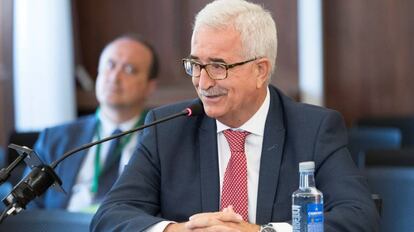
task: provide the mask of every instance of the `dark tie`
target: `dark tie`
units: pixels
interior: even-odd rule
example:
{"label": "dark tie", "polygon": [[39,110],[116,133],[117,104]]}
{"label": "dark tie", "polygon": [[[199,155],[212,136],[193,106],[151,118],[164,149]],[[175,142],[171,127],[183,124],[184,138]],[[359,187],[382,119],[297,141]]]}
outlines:
{"label": "dark tie", "polygon": [[[121,138],[116,138],[111,141],[103,168],[102,168],[99,176],[98,185],[98,190],[95,196],[95,201],[100,202],[108,191],[109,191],[116,180],[118,178],[121,154],[122,152],[119,146]],[[123,132],[119,129],[115,129],[111,135],[118,134]]]}
{"label": "dark tie", "polygon": [[228,142],[230,147],[231,155],[225,172],[222,189],[221,202],[221,210],[231,205],[233,206],[235,212],[241,215],[245,221],[248,221],[248,203],[247,168],[247,164],[245,152],[245,139],[249,132],[241,131],[225,130],[224,134]]}

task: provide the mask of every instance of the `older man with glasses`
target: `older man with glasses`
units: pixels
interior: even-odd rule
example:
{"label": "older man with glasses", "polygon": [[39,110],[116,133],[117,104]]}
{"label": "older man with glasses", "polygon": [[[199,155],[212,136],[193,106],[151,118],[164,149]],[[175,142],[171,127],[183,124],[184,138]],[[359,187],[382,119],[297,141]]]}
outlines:
{"label": "older man with glasses", "polygon": [[[95,216],[91,226],[92,231],[265,231],[291,231],[291,194],[299,187],[298,162],[311,160],[315,162],[316,185],[325,195],[325,231],[374,231],[378,229],[378,216],[365,180],[353,163],[346,146],[346,132],[340,113],[323,108],[297,103],[287,97],[275,87],[269,84],[275,65],[277,47],[276,26],[269,12],[258,5],[241,0],[217,0],[207,5],[197,14],[191,42],[191,55],[182,61],[186,73],[190,76],[206,113],[190,118],[178,119],[147,129],[141,139],[136,153]],[[150,122],[181,110],[193,101],[188,101],[149,111],[146,121]]]}

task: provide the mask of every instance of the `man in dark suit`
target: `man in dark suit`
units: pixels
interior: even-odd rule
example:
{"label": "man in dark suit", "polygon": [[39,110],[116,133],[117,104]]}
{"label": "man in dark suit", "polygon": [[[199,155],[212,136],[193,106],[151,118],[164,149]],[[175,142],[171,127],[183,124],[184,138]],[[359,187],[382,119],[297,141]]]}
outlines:
{"label": "man in dark suit", "polygon": [[[319,107],[294,102],[274,87],[268,84],[275,65],[277,39],[275,24],[270,14],[260,6],[240,0],[218,0],[209,4],[196,15],[191,44],[191,55],[183,60],[185,71],[189,75],[202,102],[205,113],[189,118],[179,118],[146,129],[142,135],[136,152],[113,188],[108,194],[91,223],[91,231],[291,231],[291,195],[299,186],[298,167],[299,162],[311,160],[315,162],[316,187],[324,193],[325,231],[374,231],[378,229],[378,216],[365,179],[355,166],[346,147],[347,143],[346,132],[342,117],[337,112]],[[146,123],[180,111],[192,103],[189,101],[156,109],[148,113]]]}
{"label": "man in dark suit", "polygon": [[[146,114],[145,101],[155,88],[158,62],[155,52],[151,45],[138,35],[124,35],[110,42],[104,49],[100,57],[96,87],[96,95],[99,102],[99,108],[95,114],[83,117],[73,122],[44,130],[40,135],[33,149],[40,155],[44,162],[49,163],[56,160],[64,153],[74,148],[98,139],[110,136],[115,131],[119,132],[131,129],[143,123]],[[63,182],[63,188],[69,193],[65,195],[51,189],[41,198],[36,201],[31,207],[67,209],[71,211],[93,211],[114,182],[134,151],[138,140],[138,134],[132,134],[115,143],[107,142],[74,155],[60,164],[56,170]]]}

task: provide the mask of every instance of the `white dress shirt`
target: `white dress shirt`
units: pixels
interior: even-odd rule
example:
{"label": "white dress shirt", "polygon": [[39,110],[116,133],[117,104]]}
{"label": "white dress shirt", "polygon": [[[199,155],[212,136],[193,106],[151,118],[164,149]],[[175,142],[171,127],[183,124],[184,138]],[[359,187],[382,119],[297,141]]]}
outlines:
{"label": "white dress shirt", "polygon": [[[219,161],[220,193],[221,196],[222,185],[225,171],[231,155],[230,147],[224,135],[223,131],[229,129],[246,131],[251,133],[246,138],[245,149],[247,165],[248,187],[248,216],[249,222],[254,224],[256,220],[257,199],[259,175],[261,154],[263,142],[265,124],[270,105],[270,96],[269,89],[267,89],[267,93],[264,101],[259,109],[248,121],[238,128],[231,128],[216,120],[217,128],[218,159]],[[292,228],[290,224],[286,223],[272,223],[273,227],[279,232],[291,232]],[[174,222],[168,221],[162,221],[149,228],[147,232],[163,231],[167,225]]]}
{"label": "white dress shirt", "polygon": [[231,128],[216,120],[217,128],[217,133],[218,155],[219,164],[220,188],[220,193],[221,195],[224,176],[231,154],[230,148],[226,138],[225,137],[223,131],[229,129],[245,131],[251,133],[246,137],[245,146],[245,150],[247,165],[248,191],[248,218],[250,223],[255,223],[256,219],[257,196],[259,175],[260,163],[264,131],[265,123],[268,111],[269,111],[270,100],[269,93],[267,93],[266,98],[259,109],[248,121],[238,128]]}
{"label": "white dress shirt", "polygon": [[[76,181],[72,189],[72,193],[67,208],[68,211],[77,212],[86,210],[93,205],[94,194],[91,190],[91,188],[94,176],[94,161],[96,154],[96,146],[94,146],[89,149],[80,169],[79,173],[77,176]],[[95,133],[93,140],[94,142],[99,138],[104,138],[110,136],[116,128],[125,131],[132,129],[140,118],[140,116],[135,117],[123,123],[119,124],[114,123],[102,113],[98,113],[98,117],[100,122],[100,134],[99,136]],[[128,162],[135,150],[137,145],[137,139],[138,133],[133,133],[131,138],[125,146],[122,151],[119,169],[119,173],[121,173],[124,167]],[[107,153],[110,145],[110,140],[101,144],[100,161],[101,166],[103,166],[107,157]]]}
{"label": "white dress shirt", "polygon": [[[248,218],[249,222],[255,224],[256,222],[257,199],[260,167],[261,154],[263,142],[265,125],[270,105],[270,96],[269,89],[267,89],[266,98],[259,109],[248,121],[238,128],[231,128],[216,120],[217,128],[217,136],[220,183],[220,197],[222,190],[222,184],[224,179],[224,175],[231,155],[230,147],[224,135],[223,131],[229,129],[245,131],[251,133],[246,137],[245,150],[247,165],[248,189]],[[292,231],[291,225],[287,223],[271,223],[278,232],[288,232]]]}

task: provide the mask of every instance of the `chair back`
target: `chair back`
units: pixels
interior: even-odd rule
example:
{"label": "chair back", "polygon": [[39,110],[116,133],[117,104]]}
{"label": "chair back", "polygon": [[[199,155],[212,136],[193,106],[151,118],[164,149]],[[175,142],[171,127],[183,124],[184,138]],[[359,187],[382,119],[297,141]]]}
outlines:
{"label": "chair back", "polygon": [[400,129],[402,137],[402,147],[414,147],[414,116],[408,116],[406,117],[392,117],[370,118],[364,118],[357,121],[357,126],[382,127],[392,127]]}
{"label": "chair back", "polygon": [[348,132],[349,143],[348,147],[352,157],[358,167],[362,168],[364,163],[364,157],[363,153],[372,150],[401,149],[401,133],[398,128],[386,127],[352,127]]}
{"label": "chair back", "polygon": [[89,225],[91,221],[93,216],[92,214],[78,213],[74,213],[66,211],[60,210],[34,210],[30,211],[26,211],[22,212],[18,215],[10,216],[4,220],[0,226],[0,232],[29,232],[58,232],[85,232],[89,231]]}
{"label": "chair back", "polygon": [[379,194],[382,200],[382,210],[380,231],[411,231],[414,226],[414,168],[414,149],[405,149],[402,150],[367,151],[365,161],[366,161],[364,170],[367,177],[372,192]]}

